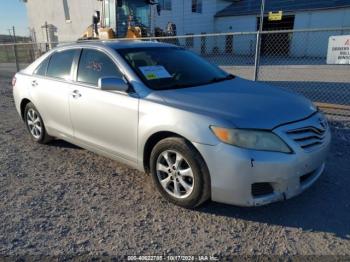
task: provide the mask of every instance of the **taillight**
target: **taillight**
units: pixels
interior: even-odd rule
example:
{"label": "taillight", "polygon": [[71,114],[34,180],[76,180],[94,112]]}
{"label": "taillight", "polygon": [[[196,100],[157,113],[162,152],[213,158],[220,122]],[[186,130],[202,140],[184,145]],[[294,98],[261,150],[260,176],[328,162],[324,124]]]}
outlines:
{"label": "taillight", "polygon": [[15,87],[16,81],[16,77],[14,76],[12,80],[12,87]]}

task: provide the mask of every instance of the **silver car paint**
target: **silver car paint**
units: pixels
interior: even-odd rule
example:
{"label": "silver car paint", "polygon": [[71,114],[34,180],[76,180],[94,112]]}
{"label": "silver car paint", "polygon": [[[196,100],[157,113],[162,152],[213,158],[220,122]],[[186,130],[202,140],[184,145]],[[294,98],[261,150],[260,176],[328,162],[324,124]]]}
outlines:
{"label": "silver car paint", "polygon": [[45,119],[45,124],[49,131],[53,129],[61,135],[64,136],[73,136],[73,131],[70,116],[69,107],[67,107],[69,98],[71,91],[72,87],[71,83],[62,81],[58,81],[55,79],[33,78],[32,82],[35,81],[36,85],[29,88],[30,91],[31,101],[35,101],[35,105],[39,108],[43,119]]}
{"label": "silver car paint", "polygon": [[[16,75],[17,83],[14,89],[15,105],[20,114],[20,103],[25,99],[32,101],[41,114],[50,135],[61,138],[90,150],[125,163],[140,170],[144,170],[144,148],[147,141],[154,134],[165,131],[175,133],[191,141],[203,157],[210,171],[212,199],[216,201],[245,206],[264,204],[293,196],[305,189],[305,185],[297,187],[297,179],[304,172],[317,169],[314,182],[323,170],[325,158],[330,144],[330,131],[327,132],[327,140],[323,146],[313,152],[305,153],[298,149],[280,130],[294,120],[298,124],[302,124],[306,121],[314,121],[315,109],[310,101],[304,98],[279,89],[261,85],[238,78],[232,80],[210,85],[185,89],[161,91],[154,91],[147,88],[114,49],[127,46],[156,46],[160,48],[169,45],[147,42],[130,41],[121,43],[79,43],[60,47],[50,52]],[[33,70],[52,52],[71,48],[92,48],[104,52],[111,57],[125,77],[133,86],[135,93],[124,93],[100,90],[96,87],[79,84],[69,80],[63,81],[46,77],[33,76]],[[239,148],[221,143],[210,130],[209,125],[245,128],[269,129],[280,135],[289,146],[293,148],[295,154],[288,154],[248,150]],[[276,183],[276,194],[266,199],[253,199],[250,190],[251,183],[259,181]],[[33,80],[38,81],[36,86],[31,84]]]}
{"label": "silver car paint", "polygon": [[69,95],[69,104],[71,119],[73,125],[74,137],[82,142],[120,156],[121,157],[137,163],[137,142],[138,116],[139,98],[118,93],[112,91],[108,92],[103,92],[99,89],[80,86],[75,86],[74,90],[78,91],[79,96],[73,95]]}
{"label": "silver car paint", "polygon": [[310,116],[315,110],[308,100],[301,96],[296,95],[287,91],[264,84],[255,83],[239,78],[232,80],[204,86],[199,88],[197,87],[159,92],[159,96],[166,100],[167,103],[174,107],[181,107],[189,111],[201,111],[205,115],[215,115],[215,118],[226,119],[230,120],[232,125],[242,128],[271,129],[280,124],[304,118]]}
{"label": "silver car paint", "polygon": [[[300,193],[314,183],[323,171],[326,157],[329,150],[331,137],[329,130],[327,131],[325,142],[322,146],[310,152],[304,150],[286,135],[286,131],[300,127],[311,125],[318,121],[320,114],[318,113],[305,120],[281,126],[273,130],[294,150],[295,154],[288,154],[273,152],[263,152],[259,151],[242,149],[221,143],[213,147],[195,143],[195,146],[205,159],[211,174],[215,174],[215,180],[212,179],[212,199],[215,201],[243,206],[261,205],[276,201],[290,198]],[[251,183],[268,182],[273,184],[275,193],[266,197],[253,198],[251,194]],[[308,183],[302,184],[299,181],[299,177],[313,171],[316,172]]]}

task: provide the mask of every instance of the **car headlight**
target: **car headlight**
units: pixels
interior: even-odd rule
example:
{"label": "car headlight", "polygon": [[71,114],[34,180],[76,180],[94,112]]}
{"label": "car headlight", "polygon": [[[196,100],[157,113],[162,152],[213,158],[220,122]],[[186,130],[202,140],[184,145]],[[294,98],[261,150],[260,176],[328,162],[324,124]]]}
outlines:
{"label": "car headlight", "polygon": [[288,146],[280,137],[269,131],[264,131],[245,129],[231,129],[212,126],[211,125],[211,129],[218,139],[225,143],[244,148],[248,149],[268,151],[273,151],[277,152],[290,153],[292,152]]}

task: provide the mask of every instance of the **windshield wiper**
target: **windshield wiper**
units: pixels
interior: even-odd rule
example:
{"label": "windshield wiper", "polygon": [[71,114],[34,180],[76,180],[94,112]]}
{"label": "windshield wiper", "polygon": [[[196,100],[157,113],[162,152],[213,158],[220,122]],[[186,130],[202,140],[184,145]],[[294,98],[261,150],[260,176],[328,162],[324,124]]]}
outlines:
{"label": "windshield wiper", "polygon": [[177,89],[184,88],[193,87],[194,85],[187,84],[183,84],[177,83],[179,84],[176,84],[169,86],[159,89],[160,90],[165,89],[163,90],[173,89]]}
{"label": "windshield wiper", "polygon": [[226,75],[228,76],[222,77],[218,77],[214,78],[208,82],[202,83],[193,83],[189,84],[181,83],[177,83],[173,85],[166,87],[157,89],[160,90],[162,90],[177,89],[193,87],[205,85],[212,83],[220,82],[223,81],[230,80],[235,78],[235,76],[231,74]]}
{"label": "windshield wiper", "polygon": [[216,77],[211,80],[210,83],[222,82],[223,81],[230,80],[235,78],[235,76],[231,74],[228,75],[224,77]]}

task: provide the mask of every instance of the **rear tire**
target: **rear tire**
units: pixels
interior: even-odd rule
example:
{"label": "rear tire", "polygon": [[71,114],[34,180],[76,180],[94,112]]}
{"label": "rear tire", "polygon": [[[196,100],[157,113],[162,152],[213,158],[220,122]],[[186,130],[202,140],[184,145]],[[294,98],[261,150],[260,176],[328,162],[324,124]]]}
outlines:
{"label": "rear tire", "polygon": [[42,118],[40,114],[34,105],[30,102],[26,105],[24,113],[24,120],[28,131],[33,141],[34,141],[41,144],[45,144],[51,141],[52,137],[48,135]]}
{"label": "rear tire", "polygon": [[154,184],[162,196],[169,201],[179,206],[187,208],[194,208],[199,206],[210,198],[210,178],[208,169],[203,159],[193,145],[184,139],[177,137],[170,137],[162,140],[156,144],[151,153],[150,161],[151,173]]}

